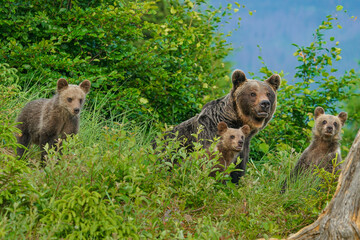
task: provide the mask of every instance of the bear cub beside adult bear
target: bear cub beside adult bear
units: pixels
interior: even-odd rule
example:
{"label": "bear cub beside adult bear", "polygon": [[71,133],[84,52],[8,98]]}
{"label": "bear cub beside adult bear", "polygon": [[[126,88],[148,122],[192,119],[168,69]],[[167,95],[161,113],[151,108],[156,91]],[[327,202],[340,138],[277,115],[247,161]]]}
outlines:
{"label": "bear cub beside adult bear", "polygon": [[232,75],[232,88],[229,94],[219,99],[214,100],[204,105],[200,113],[193,117],[181,123],[165,136],[165,138],[175,138],[178,131],[177,138],[183,141],[185,139],[184,145],[191,151],[194,148],[192,143],[198,140],[192,135],[197,133],[200,125],[204,127],[198,137],[205,148],[209,148],[217,132],[217,126],[219,122],[225,122],[229,128],[239,128],[245,125],[250,126],[250,133],[245,139],[243,148],[239,155],[243,161],[237,164],[236,168],[242,170],[231,172],[232,182],[237,183],[240,177],[245,175],[246,165],[249,159],[250,143],[251,138],[259,131],[264,128],[271,119],[276,109],[277,97],[277,91],[280,85],[281,79],[279,75],[275,74],[263,81],[247,79],[243,71],[239,70],[235,70]]}
{"label": "bear cub beside adult bear", "polygon": [[[225,122],[220,122],[218,125],[218,134],[220,138],[219,142],[215,146],[214,152],[218,152],[221,154],[218,160],[219,163],[212,168],[217,170],[210,172],[210,176],[214,177],[218,171],[222,172],[226,170],[230,164],[236,161],[236,158],[241,151],[242,151],[245,140],[245,138],[249,135],[250,131],[250,127],[247,125],[245,125],[239,129],[229,128]],[[210,158],[211,159],[216,156],[209,154]]]}
{"label": "bear cub beside adult bear", "polygon": [[[326,114],[322,107],[317,107],[314,112],[315,124],[313,128],[313,136],[312,140],[310,144],[305,150],[300,157],[290,175],[290,179],[294,179],[301,173],[307,170],[313,170],[315,165],[320,168],[324,168],[326,171],[331,172],[333,168],[332,161],[337,155],[337,163],[340,163],[342,160],[340,152],[341,129],[347,119],[347,112],[342,112],[337,116],[330,115]],[[284,191],[286,187],[286,181],[283,186],[282,191]],[[336,170],[340,169],[339,165]]]}
{"label": "bear cub beside adult bear", "polygon": [[[69,85],[65,79],[61,78],[57,81],[57,93],[50,99],[38,99],[27,103],[20,113],[16,121],[21,123],[16,126],[23,132],[17,136],[18,143],[23,145],[28,148],[32,142],[40,146],[42,151],[41,156],[42,162],[46,153],[43,148],[47,142],[50,147],[54,145],[58,137],[65,138],[67,134],[76,134],[79,129],[79,118],[80,112],[84,104],[86,96],[90,90],[91,82],[85,79],[80,85]],[[24,155],[25,148],[18,148],[17,153],[20,158]]]}

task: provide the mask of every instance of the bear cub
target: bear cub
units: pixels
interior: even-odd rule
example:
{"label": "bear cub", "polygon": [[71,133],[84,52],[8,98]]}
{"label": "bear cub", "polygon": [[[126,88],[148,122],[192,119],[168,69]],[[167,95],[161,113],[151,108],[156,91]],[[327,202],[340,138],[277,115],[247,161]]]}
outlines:
{"label": "bear cub", "polygon": [[[313,170],[315,165],[320,168],[324,168],[327,172],[332,172],[333,167],[332,164],[332,160],[337,156],[337,163],[342,162],[340,151],[341,129],[347,119],[347,112],[342,112],[337,116],[330,115],[326,114],[322,107],[317,107],[314,112],[315,124],[313,128],[313,136],[312,140],[310,144],[305,150],[300,157],[290,175],[290,179],[295,179],[297,175],[306,170]],[[286,181],[282,190],[284,191],[286,187]],[[336,170],[340,169],[339,165]]]}
{"label": "bear cub", "polygon": [[[219,163],[212,167],[218,169],[210,173],[210,176],[215,177],[217,171],[222,172],[226,170],[231,163],[235,162],[238,155],[243,149],[245,139],[250,133],[250,127],[247,125],[245,125],[239,129],[232,128],[228,128],[227,124],[224,122],[220,122],[217,127],[218,131],[218,135],[220,136],[220,140],[215,147],[214,152],[220,152],[221,154],[218,160]],[[211,159],[215,156],[213,155],[209,154]]]}
{"label": "bear cub", "polygon": [[[65,138],[67,134],[77,134],[79,127],[79,118],[80,112],[84,104],[86,96],[90,90],[91,82],[85,79],[80,85],[69,85],[65,79],[61,78],[57,81],[57,93],[50,99],[38,99],[27,103],[20,113],[17,119],[18,124],[17,127],[23,132],[17,136],[18,143],[23,145],[28,148],[31,143],[39,145],[42,151],[41,156],[42,164],[46,153],[44,149],[45,144],[48,143],[50,147],[54,145],[58,137]],[[17,148],[17,153],[20,158],[23,156],[25,149],[21,148]]]}

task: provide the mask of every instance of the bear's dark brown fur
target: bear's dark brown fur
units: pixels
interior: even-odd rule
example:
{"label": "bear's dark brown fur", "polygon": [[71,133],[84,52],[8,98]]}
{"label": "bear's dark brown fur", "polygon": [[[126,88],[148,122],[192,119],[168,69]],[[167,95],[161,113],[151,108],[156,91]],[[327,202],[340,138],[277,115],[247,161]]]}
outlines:
{"label": "bear's dark brown fur", "polygon": [[[89,80],[85,80],[79,85],[69,85],[67,81],[61,78],[57,82],[57,93],[50,99],[39,99],[29,102],[22,110],[17,119],[17,122],[22,122],[17,127],[23,132],[17,136],[18,142],[28,148],[31,143],[39,145],[42,150],[41,159],[44,160],[45,152],[43,148],[47,142],[51,148],[58,137],[65,138],[66,134],[77,134],[79,127],[79,119],[80,111],[85,101],[86,94],[89,92],[91,84]],[[18,148],[17,151],[18,156],[22,157],[24,150],[23,148]]]}
{"label": "bear's dark brown fur", "polygon": [[226,123],[229,128],[239,128],[245,125],[249,125],[251,132],[245,140],[242,152],[240,153],[242,161],[235,167],[240,170],[231,173],[233,183],[237,183],[240,177],[245,174],[246,164],[248,162],[250,141],[253,136],[259,131],[265,127],[272,117],[276,109],[277,93],[281,81],[280,76],[276,74],[264,81],[247,79],[244,73],[240,70],[235,70],[232,75],[232,80],[233,86],[229,94],[219,99],[210,102],[205,105],[199,114],[188,120],[176,126],[171,132],[167,134],[166,138],[174,138],[177,131],[178,133],[178,139],[186,139],[184,145],[190,150],[192,150],[192,142],[196,141],[195,137],[191,135],[197,132],[200,125],[204,127],[203,131],[199,135],[199,139],[202,139],[202,143],[206,149],[211,145],[211,140],[216,136],[218,123],[222,121]]}
{"label": "bear's dark brown fur", "polygon": [[[247,125],[245,125],[239,129],[229,128],[225,122],[220,122],[218,125],[218,135],[220,136],[220,140],[216,145],[214,152],[218,152],[221,154],[218,160],[219,163],[214,166],[216,170],[210,173],[210,176],[215,176],[217,171],[223,172],[227,169],[230,164],[236,161],[236,158],[241,151],[242,151],[245,140],[245,138],[249,135],[250,131],[250,127]],[[210,159],[214,159],[215,155],[209,153]]]}
{"label": "bear's dark brown fur", "polygon": [[[290,179],[294,179],[301,173],[307,170],[313,170],[315,165],[320,168],[324,168],[326,171],[331,172],[333,168],[332,161],[337,155],[337,163],[341,162],[340,146],[341,134],[341,129],[347,119],[347,112],[342,112],[337,116],[325,114],[324,109],[320,107],[317,107],[314,112],[315,124],[313,128],[313,136],[312,140],[310,144],[305,150],[300,157],[290,175]],[[286,181],[283,187],[283,192],[286,187]],[[340,170],[339,166],[336,170]]]}

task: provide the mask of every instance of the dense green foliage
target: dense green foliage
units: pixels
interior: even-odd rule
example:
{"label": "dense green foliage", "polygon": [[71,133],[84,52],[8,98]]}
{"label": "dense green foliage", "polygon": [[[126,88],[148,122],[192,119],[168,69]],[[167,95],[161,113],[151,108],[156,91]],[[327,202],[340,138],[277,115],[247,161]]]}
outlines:
{"label": "dense green foliage", "polygon": [[[339,42],[335,42],[335,37],[330,37],[328,42],[324,39],[325,31],[333,30],[333,22],[337,20],[334,16],[329,15],[316,30],[314,34],[314,41],[308,47],[300,46],[293,44],[297,49],[294,55],[298,57],[299,64],[295,75],[296,83],[292,86],[283,77],[280,90],[278,92],[278,103],[276,112],[268,127],[260,133],[253,143],[252,155],[255,159],[259,159],[272,148],[275,152],[282,149],[287,150],[293,148],[297,151],[303,151],[308,144],[312,135],[311,130],[314,124],[313,115],[314,111],[317,106],[322,106],[327,114],[337,115],[342,111],[346,111],[346,109],[342,109],[341,103],[358,95],[356,89],[357,84],[360,74],[356,72],[352,69],[345,73],[339,76],[335,76],[337,70],[333,63],[341,60]],[[343,141],[342,147],[343,153],[343,157],[345,157],[358,129],[354,129]],[[349,115],[350,121],[350,125],[360,121],[359,115],[354,111]],[[270,71],[262,60],[264,65],[260,70],[261,73],[265,74],[264,78],[268,77],[274,72]],[[271,154],[264,157],[267,159],[272,159],[273,155]],[[283,71],[279,74],[284,76]],[[347,121],[344,128],[348,125]]]}
{"label": "dense green foliage", "polygon": [[[358,81],[357,82],[355,86],[354,86],[352,90],[350,90],[357,94],[355,94],[349,97],[343,101],[344,110],[348,113],[349,117],[348,121],[347,121],[345,130],[344,135],[343,139],[347,142],[351,142],[353,140],[356,133],[360,128],[360,111],[359,113],[360,105],[360,91],[359,93],[360,85],[360,81]],[[360,74],[358,74],[358,80],[360,79]],[[359,65],[360,67],[360,63],[359,61]]]}
{"label": "dense green foliage", "polygon": [[19,71],[20,85],[39,83],[53,89],[58,78],[64,77],[75,83],[87,78],[93,83],[90,99],[95,96],[106,98],[108,102],[107,107],[103,113],[109,115],[110,111],[115,114],[127,111],[132,119],[148,119],[158,118],[169,123],[177,123],[195,114],[209,98],[209,94],[218,93],[219,89],[213,88],[216,82],[223,82],[229,71],[225,66],[223,59],[231,49],[222,34],[216,33],[222,14],[229,14],[229,10],[214,9],[204,4],[202,0],[196,2],[171,0],[169,4],[147,0],[142,1],[114,0],[93,1],[45,0],[21,1],[7,0],[0,7],[0,62],[5,62]]}

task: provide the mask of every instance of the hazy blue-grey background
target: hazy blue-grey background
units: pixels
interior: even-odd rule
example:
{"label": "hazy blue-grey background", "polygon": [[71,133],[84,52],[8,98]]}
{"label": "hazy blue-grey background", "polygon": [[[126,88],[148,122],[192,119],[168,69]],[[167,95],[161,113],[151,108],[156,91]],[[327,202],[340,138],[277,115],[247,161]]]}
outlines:
{"label": "hazy blue-grey background", "polygon": [[[343,74],[345,70],[349,70],[353,68],[359,72],[360,48],[360,0],[349,0],[345,1],[333,0],[243,0],[238,2],[246,7],[240,9],[229,23],[224,25],[221,31],[227,32],[235,28],[238,21],[238,16],[242,18],[241,22],[241,27],[236,31],[228,39],[232,44],[234,48],[234,52],[227,59],[233,63],[234,68],[239,68],[247,72],[253,72],[257,73],[261,66],[258,56],[262,56],[269,69],[277,71],[284,70],[285,73],[289,73],[285,78],[291,82],[294,76],[296,66],[298,65],[297,58],[293,56],[296,48],[290,44],[295,43],[301,46],[308,46],[314,39],[313,34],[315,30],[328,15],[338,16],[338,22],[343,28],[339,30],[336,26],[333,30],[329,30],[325,40],[329,42],[329,37],[334,36],[336,41],[340,42],[339,46],[342,50],[342,60],[334,63],[335,67],[339,69],[339,74]],[[233,1],[225,0],[212,0],[211,4],[215,6],[225,6],[230,3],[237,8]],[[347,14],[336,11],[336,5],[341,5],[347,10]],[[357,16],[358,20],[350,19],[351,16]],[[249,15],[248,10],[253,11],[253,16]],[[261,46],[261,53],[257,46]]]}

